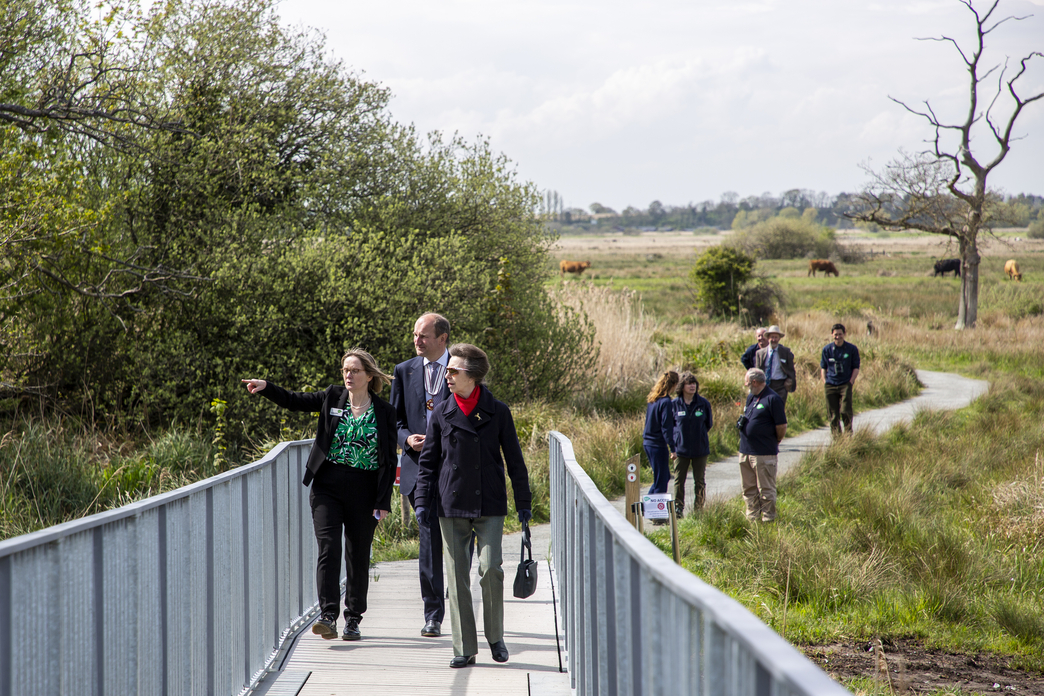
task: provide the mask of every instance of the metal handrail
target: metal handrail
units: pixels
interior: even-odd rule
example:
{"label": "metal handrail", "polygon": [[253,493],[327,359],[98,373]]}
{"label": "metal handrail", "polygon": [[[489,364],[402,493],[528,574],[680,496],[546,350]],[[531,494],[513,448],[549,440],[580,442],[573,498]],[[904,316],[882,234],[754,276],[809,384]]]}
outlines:
{"label": "metal handrail", "polygon": [[844,696],[850,693],[736,601],[673,562],[621,516],[605,498],[575,460],[570,440],[559,432],[549,434],[552,548],[568,657],[568,671],[576,696],[703,696]]}
{"label": "metal handrail", "polygon": [[317,612],[314,572],[317,550],[311,523],[308,489],[301,485],[310,441],[282,442],[261,460],[163,495],[0,542],[0,694],[18,696],[41,694],[159,694],[240,694],[257,682],[284,642]]}

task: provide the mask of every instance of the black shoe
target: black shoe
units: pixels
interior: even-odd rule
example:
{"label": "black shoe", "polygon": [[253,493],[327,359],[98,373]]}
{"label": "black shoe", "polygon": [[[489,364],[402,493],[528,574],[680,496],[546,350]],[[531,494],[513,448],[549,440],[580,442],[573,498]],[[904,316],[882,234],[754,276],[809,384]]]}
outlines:
{"label": "black shoe", "polygon": [[337,633],[337,620],[335,615],[323,615],[312,625],[312,632],[326,640],[330,640],[336,637]]}
{"label": "black shoe", "polygon": [[500,663],[507,662],[509,658],[509,652],[507,647],[503,640],[501,640],[494,643],[490,643],[490,647],[493,659],[495,661]]}
{"label": "black shoe", "polygon": [[349,641],[357,641],[361,639],[361,634],[359,628],[359,618],[355,617],[348,617],[342,634],[342,640]]}
{"label": "black shoe", "polygon": [[472,655],[470,656],[457,656],[452,659],[449,665],[452,668],[462,668],[476,663],[476,655]]}
{"label": "black shoe", "polygon": [[420,634],[425,637],[437,637],[441,636],[441,625],[439,621],[430,620],[425,623]]}

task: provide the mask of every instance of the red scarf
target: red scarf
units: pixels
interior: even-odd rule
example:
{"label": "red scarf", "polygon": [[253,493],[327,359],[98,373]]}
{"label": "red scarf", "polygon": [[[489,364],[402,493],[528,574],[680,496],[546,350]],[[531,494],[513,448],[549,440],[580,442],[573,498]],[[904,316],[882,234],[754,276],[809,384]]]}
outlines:
{"label": "red scarf", "polygon": [[481,391],[481,385],[476,385],[470,396],[466,398],[461,397],[459,394],[454,394],[458,406],[466,417],[470,415],[477,405]]}

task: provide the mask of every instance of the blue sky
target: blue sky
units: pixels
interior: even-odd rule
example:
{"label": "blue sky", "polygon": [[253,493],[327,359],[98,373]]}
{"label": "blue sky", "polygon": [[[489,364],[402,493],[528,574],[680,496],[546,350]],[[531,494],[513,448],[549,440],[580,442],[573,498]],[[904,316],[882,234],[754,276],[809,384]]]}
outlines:
{"label": "blue sky", "polygon": [[[832,193],[858,190],[868,179],[860,165],[884,166],[900,148],[917,152],[932,133],[925,122],[887,99],[891,96],[917,106],[927,98],[945,121],[961,121],[967,112],[967,76],[953,45],[914,38],[948,35],[969,46],[973,26],[970,12],[956,0],[883,0],[857,3],[844,0],[648,0],[644,2],[511,0],[385,0],[379,3],[348,3],[341,0],[286,0],[279,8],[285,23],[315,27],[326,35],[329,50],[352,69],[392,90],[391,110],[397,121],[414,124],[419,132],[438,130],[472,139],[483,136],[516,163],[519,176],[560,193],[568,206],[585,208],[596,201],[619,210],[629,205],[644,208],[655,198],[668,205],[717,199],[728,190],[743,196],[801,188]],[[1015,129],[1021,139],[989,181],[1007,193],[1044,193],[1044,99],[1027,108]],[[1035,15],[1021,22],[1005,22],[991,36],[983,62],[991,66],[1010,57],[1009,70],[1033,50],[1044,52],[1044,0],[1002,0],[996,16]],[[1044,59],[1038,59],[1023,80],[1024,93],[1044,91]],[[981,132],[972,147],[982,162],[995,154],[988,132]]]}

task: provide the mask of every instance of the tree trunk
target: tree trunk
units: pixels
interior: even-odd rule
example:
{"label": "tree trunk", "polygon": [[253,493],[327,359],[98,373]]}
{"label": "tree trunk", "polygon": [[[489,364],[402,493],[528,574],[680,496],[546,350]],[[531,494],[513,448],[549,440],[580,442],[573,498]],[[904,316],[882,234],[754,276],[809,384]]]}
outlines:
{"label": "tree trunk", "polygon": [[961,288],[958,317],[955,329],[960,330],[968,328],[975,328],[977,320],[979,268],[981,259],[977,249],[977,230],[971,230],[967,236],[960,239],[962,264],[961,273]]}

